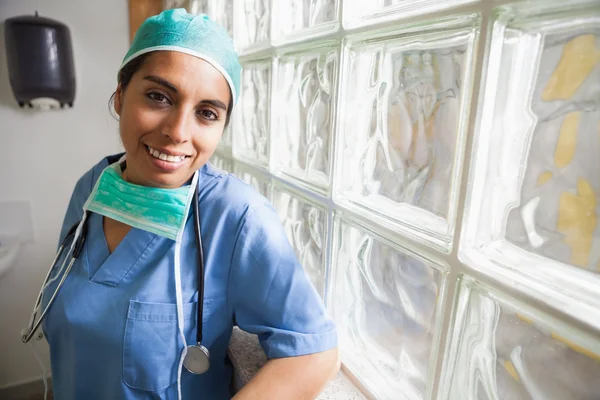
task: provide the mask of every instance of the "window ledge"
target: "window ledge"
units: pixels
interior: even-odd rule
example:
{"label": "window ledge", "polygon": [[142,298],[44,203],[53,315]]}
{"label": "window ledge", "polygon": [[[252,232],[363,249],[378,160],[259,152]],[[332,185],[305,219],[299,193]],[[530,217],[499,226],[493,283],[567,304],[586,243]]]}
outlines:
{"label": "window ledge", "polygon": [[[234,386],[236,391],[245,385],[258,371],[267,361],[267,358],[259,343],[257,336],[243,331],[236,327],[233,332],[229,348],[229,355],[234,368]],[[335,378],[331,381],[317,398],[317,400],[366,400],[366,398],[346,376],[340,371]]]}

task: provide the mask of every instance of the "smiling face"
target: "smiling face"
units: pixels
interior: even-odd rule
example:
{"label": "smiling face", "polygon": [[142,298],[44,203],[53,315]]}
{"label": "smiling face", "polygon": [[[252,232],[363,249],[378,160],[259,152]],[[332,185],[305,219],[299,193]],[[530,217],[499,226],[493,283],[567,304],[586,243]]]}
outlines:
{"label": "smiling face", "polygon": [[148,55],[124,89],[119,85],[115,95],[114,108],[119,117],[120,133],[127,157],[127,166],[123,177],[129,182],[145,186],[168,188],[178,188],[191,178],[194,172],[203,166],[213,154],[223,132],[231,99],[230,89],[224,76],[209,63],[199,58],[179,52],[157,51]]}

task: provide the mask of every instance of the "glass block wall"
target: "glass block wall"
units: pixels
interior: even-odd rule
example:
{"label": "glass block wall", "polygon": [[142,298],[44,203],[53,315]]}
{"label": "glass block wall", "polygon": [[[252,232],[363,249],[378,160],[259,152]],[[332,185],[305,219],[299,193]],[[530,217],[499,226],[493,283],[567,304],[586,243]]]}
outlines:
{"label": "glass block wall", "polygon": [[271,200],[304,267],[338,325],[343,368],[373,399],[600,399],[600,31],[600,3],[593,1],[359,0],[194,0],[179,2],[191,10],[210,14],[231,32],[243,63],[242,94],[232,120],[211,163],[238,176]]}

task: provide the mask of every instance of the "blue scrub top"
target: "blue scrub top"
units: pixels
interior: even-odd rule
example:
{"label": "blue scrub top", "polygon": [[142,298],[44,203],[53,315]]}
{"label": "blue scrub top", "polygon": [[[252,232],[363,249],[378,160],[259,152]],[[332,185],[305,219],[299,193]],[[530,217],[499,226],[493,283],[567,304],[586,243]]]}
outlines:
{"label": "blue scrub top", "polygon": [[[174,241],[133,227],[113,253],[109,253],[102,226],[102,216],[91,212],[84,247],[42,325],[50,347],[54,397],[60,399],[176,399],[178,359],[183,346],[178,336],[174,273]],[[194,375],[182,369],[182,399],[203,399],[218,400],[231,398],[230,385],[232,372],[227,351],[234,323],[244,330],[258,335],[261,345],[269,358],[296,356],[325,351],[338,345],[334,324],[327,314],[320,298],[305,274],[289,243],[276,213],[268,201],[248,185],[236,178],[207,164],[199,170],[199,205],[205,264],[205,291],[203,325],[203,344],[210,350],[211,364],[209,371],[202,375]],[[195,344],[198,268],[193,213],[190,212],[182,242],[181,267],[186,339],[189,344]],[[79,221],[83,214],[82,208],[102,170],[117,159],[119,155],[103,159],[78,181],[70,201],[61,232],[61,243],[71,226]],[[54,291],[57,281],[44,294],[45,302]]]}

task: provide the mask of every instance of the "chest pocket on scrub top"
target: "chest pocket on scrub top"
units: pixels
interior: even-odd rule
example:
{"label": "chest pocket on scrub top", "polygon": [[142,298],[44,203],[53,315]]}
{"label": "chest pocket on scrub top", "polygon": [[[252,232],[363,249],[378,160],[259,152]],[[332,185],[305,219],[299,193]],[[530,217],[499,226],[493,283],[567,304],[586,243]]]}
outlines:
{"label": "chest pocket on scrub top", "polygon": [[[123,353],[123,379],[125,384],[132,388],[154,392],[162,390],[176,383],[177,377],[178,364],[183,346],[180,339],[177,322],[177,309],[176,304],[166,303],[150,303],[130,301],[125,330]],[[183,304],[184,326],[184,331],[188,344],[195,341],[197,302]],[[210,312],[211,300],[204,300],[204,317]]]}

